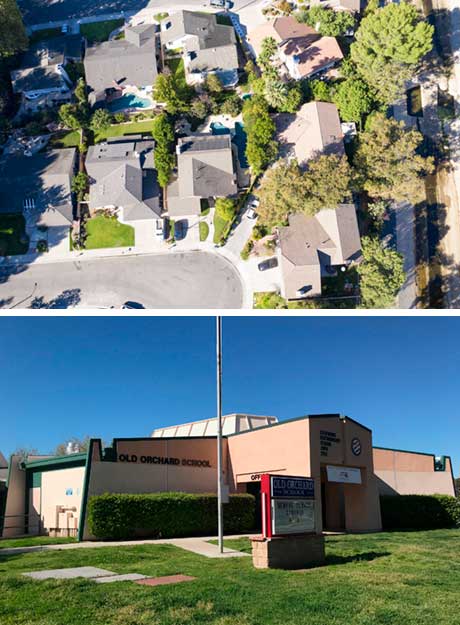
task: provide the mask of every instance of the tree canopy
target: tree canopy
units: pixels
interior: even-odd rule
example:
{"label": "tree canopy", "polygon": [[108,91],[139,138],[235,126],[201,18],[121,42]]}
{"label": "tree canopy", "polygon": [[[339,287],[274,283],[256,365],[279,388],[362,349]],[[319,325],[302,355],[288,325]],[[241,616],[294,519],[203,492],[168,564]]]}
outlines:
{"label": "tree canopy", "polygon": [[16,0],[0,0],[0,58],[7,58],[27,49],[28,44],[28,40],[22,19],[21,14],[17,5]]}
{"label": "tree canopy", "polygon": [[363,237],[361,241],[363,260],[358,266],[358,272],[360,276],[361,306],[365,308],[388,308],[394,306],[397,293],[404,283],[405,279],[405,273],[403,267],[403,257],[393,249],[383,247],[377,238]]}
{"label": "tree canopy", "polygon": [[254,175],[260,174],[275,157],[277,152],[277,144],[273,141],[273,137],[275,130],[275,125],[269,114],[267,103],[263,97],[259,96],[254,96],[250,99],[245,101],[243,108],[243,119],[247,136],[246,156]]}
{"label": "tree canopy", "polygon": [[433,169],[433,161],[431,157],[425,158],[417,152],[423,140],[421,133],[412,129],[408,130],[403,122],[399,122],[392,118],[388,119],[381,113],[376,113],[368,118],[365,131],[361,134],[357,151],[355,156],[354,163],[362,188],[368,192],[370,196],[397,201],[420,201],[424,196],[424,190],[423,177]]}
{"label": "tree canopy", "polygon": [[323,154],[309,161],[307,170],[303,171],[295,161],[287,162],[282,162],[271,168],[264,176],[259,193],[260,203],[258,210],[261,223],[269,227],[284,224],[289,214],[296,213],[303,213],[307,215],[313,215],[324,208],[335,208],[349,195],[351,183],[351,172],[346,158]]}
{"label": "tree canopy", "polygon": [[356,39],[351,48],[351,58],[360,74],[369,85],[374,88],[382,103],[390,104],[402,93],[405,81],[411,76],[414,68],[420,61],[432,48],[433,27],[421,18],[415,6],[402,1],[400,4],[391,3],[382,8],[375,11],[364,17],[356,34]]}
{"label": "tree canopy", "polygon": [[155,166],[160,186],[164,187],[168,184],[175,161],[174,152],[172,147],[172,143],[174,139],[174,132],[172,124],[165,113],[163,113],[154,118],[152,134],[155,141],[155,150],[154,154]]}
{"label": "tree canopy", "polygon": [[347,11],[336,11],[332,9],[319,6],[314,6],[309,9],[302,11],[298,16],[299,21],[305,22],[310,26],[318,31],[321,35],[337,37],[344,34],[348,30],[354,27],[355,19],[352,14]]}
{"label": "tree canopy", "polygon": [[334,102],[338,109],[342,120],[348,122],[354,122],[361,124],[364,115],[367,115],[372,109],[374,102],[371,92],[367,84],[361,79],[351,77],[340,83],[333,97]]}
{"label": "tree canopy", "polygon": [[101,109],[96,110],[92,116],[90,124],[91,129],[96,131],[99,130],[106,130],[111,124],[113,120],[112,116],[107,109]]}
{"label": "tree canopy", "polygon": [[180,96],[179,89],[177,88],[175,80],[172,74],[162,73],[157,76],[153,90],[153,95],[156,101],[165,104],[165,108],[169,113],[174,114],[185,109],[185,104]]}

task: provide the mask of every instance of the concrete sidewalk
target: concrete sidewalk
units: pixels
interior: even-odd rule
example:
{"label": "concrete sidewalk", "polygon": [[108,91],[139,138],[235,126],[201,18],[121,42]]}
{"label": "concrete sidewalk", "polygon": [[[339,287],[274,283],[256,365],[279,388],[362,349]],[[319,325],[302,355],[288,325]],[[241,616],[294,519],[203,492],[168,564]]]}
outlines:
{"label": "concrete sidewalk", "polygon": [[[249,554],[225,548],[223,554],[219,554],[218,545],[209,543],[210,540],[216,540],[215,536],[207,537],[178,538],[174,539],[160,539],[124,541],[87,541],[75,543],[69,543],[10,548],[2,549],[0,544],[0,556],[30,553],[42,551],[54,551],[78,549],[93,548],[116,547],[126,547],[144,545],[172,545],[209,558],[216,558],[239,557],[248,556]],[[241,538],[247,538],[258,533],[251,534],[224,536],[225,540]]]}

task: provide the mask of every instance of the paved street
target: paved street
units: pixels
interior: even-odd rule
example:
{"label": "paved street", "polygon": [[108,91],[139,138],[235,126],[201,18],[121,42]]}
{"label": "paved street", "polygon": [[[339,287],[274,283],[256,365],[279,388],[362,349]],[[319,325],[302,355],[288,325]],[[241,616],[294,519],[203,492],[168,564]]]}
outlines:
{"label": "paved street", "polygon": [[119,307],[127,300],[139,302],[149,309],[178,308],[198,308],[202,309],[241,308],[243,304],[243,290],[239,274],[230,262],[220,256],[203,252],[189,252],[164,255],[149,255],[39,264],[11,269],[0,269],[0,308],[70,308],[74,307],[91,308]]}
{"label": "paved street", "polygon": [[[118,14],[123,11],[130,14],[147,9],[154,14],[166,11],[172,12],[182,8],[194,10],[216,10],[205,0],[185,0],[181,3],[174,0],[107,0],[99,2],[92,0],[19,0],[18,2],[26,25],[43,24],[49,22],[59,22],[93,16]],[[235,0],[231,11],[238,12],[247,9],[254,5],[260,4],[260,0]]]}

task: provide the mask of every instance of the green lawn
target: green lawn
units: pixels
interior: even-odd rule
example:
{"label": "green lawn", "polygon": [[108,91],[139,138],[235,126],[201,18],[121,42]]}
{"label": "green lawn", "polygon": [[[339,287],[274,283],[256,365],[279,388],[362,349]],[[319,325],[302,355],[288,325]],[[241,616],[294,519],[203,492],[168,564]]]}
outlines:
{"label": "green lawn", "polygon": [[85,247],[87,249],[92,249],[133,246],[135,241],[134,230],[131,226],[120,223],[115,217],[97,216],[90,219],[86,222],[87,236]]}
{"label": "green lawn", "polygon": [[55,133],[51,139],[51,146],[54,148],[59,148],[78,147],[80,144],[80,133],[77,129],[73,131],[69,131],[62,133]]}
{"label": "green lawn", "polygon": [[29,39],[29,45],[34,43],[61,35],[61,28],[48,28],[46,29],[36,30],[30,34]]}
{"label": "green lawn", "polygon": [[0,550],[9,548],[33,546],[53,544],[62,544],[67,543],[76,542],[76,539],[71,537],[63,537],[55,538],[47,536],[32,536],[30,537],[10,539],[4,539],[0,540]]}
{"label": "green lawn", "polygon": [[124,19],[114,19],[105,21],[82,24],[80,28],[80,32],[90,43],[106,41],[111,33],[113,31],[124,24]]}
{"label": "green lawn", "polygon": [[[301,572],[254,570],[250,558],[209,559],[168,545],[146,545],[31,553],[11,556],[0,556],[0,622],[4,625],[425,625],[458,625],[460,610],[460,530],[439,530],[428,532],[389,533],[327,537],[327,565]],[[193,582],[152,588],[128,582],[101,584],[86,580],[37,581],[21,577],[22,572],[74,566],[96,566],[120,573],[136,572],[154,577],[181,573],[197,577]],[[227,543],[232,547],[248,549],[248,541],[241,539]]]}
{"label": "green lawn", "polygon": [[229,221],[224,219],[219,215],[215,213],[214,218],[214,235],[213,239],[214,243],[219,243],[222,238],[224,233],[228,227],[230,223]]}
{"label": "green lawn", "polygon": [[144,133],[151,133],[153,126],[153,120],[146,120],[137,122],[121,124],[114,124],[105,130],[98,130],[94,135],[94,143],[98,143],[105,140],[110,137],[124,136],[124,135]]}
{"label": "green lawn", "polygon": [[28,250],[28,243],[22,243],[20,239],[25,233],[25,220],[22,215],[14,214],[2,214],[0,217],[0,256],[25,254]]}

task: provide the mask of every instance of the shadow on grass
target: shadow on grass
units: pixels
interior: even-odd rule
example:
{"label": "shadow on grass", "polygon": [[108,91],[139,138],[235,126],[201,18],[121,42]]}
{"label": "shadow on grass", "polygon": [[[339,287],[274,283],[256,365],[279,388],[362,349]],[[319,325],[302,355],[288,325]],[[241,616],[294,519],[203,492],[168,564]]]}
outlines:
{"label": "shadow on grass", "polygon": [[391,552],[377,552],[371,551],[351,555],[347,556],[333,555],[327,555],[325,563],[327,565],[344,564],[358,562],[367,562],[375,560],[375,559],[391,555]]}

